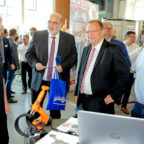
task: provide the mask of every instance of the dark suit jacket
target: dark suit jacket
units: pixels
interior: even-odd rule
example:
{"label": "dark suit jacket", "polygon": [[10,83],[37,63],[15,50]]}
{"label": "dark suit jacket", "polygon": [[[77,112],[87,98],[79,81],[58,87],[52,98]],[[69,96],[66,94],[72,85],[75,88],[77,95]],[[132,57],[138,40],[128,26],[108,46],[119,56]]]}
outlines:
{"label": "dark suit jacket", "polygon": [[122,48],[122,52],[123,50],[124,55],[129,66],[130,67],[131,67],[131,63],[127,50],[126,45],[122,42],[118,40],[111,38],[110,42],[115,43],[121,46]]}
{"label": "dark suit jacket", "polygon": [[[102,45],[101,47],[95,63],[94,66],[91,77],[91,83],[92,91],[93,95],[98,97],[99,99],[103,99],[107,96],[105,95],[111,94],[112,98],[117,102],[119,102],[121,94],[122,93],[127,80],[129,75],[129,68],[122,51],[121,47],[115,44],[113,44],[104,40]],[[79,105],[81,102],[81,98],[79,97],[80,89],[81,84],[85,68],[87,63],[91,48],[91,44],[90,46],[85,47],[82,56],[81,63],[78,75],[77,83],[75,93],[78,97],[78,101],[77,105]]]}
{"label": "dark suit jacket", "polygon": [[[11,46],[12,55],[12,59],[13,63],[15,66],[15,70],[20,69],[19,60],[18,55],[17,46],[15,42],[12,38],[7,39],[9,40],[10,48]],[[10,70],[11,70],[11,69],[9,66]]]}
{"label": "dark suit jacket", "polygon": [[5,63],[8,67],[9,64],[13,64],[12,57],[12,51],[10,47],[9,40],[7,38],[3,38],[4,54],[5,56]]}
{"label": "dark suit jacket", "polygon": [[[32,67],[32,79],[31,88],[36,91],[39,89],[43,78],[44,72],[46,70],[41,71],[37,71],[35,67],[36,67],[36,63],[40,62],[41,63],[45,66],[47,65],[48,59],[48,34],[49,34],[47,30],[43,30],[45,31],[38,31],[34,33],[32,40],[28,49],[26,53],[26,57],[29,63]],[[76,65],[77,59],[77,53],[75,45],[75,41],[73,36],[67,33],[60,31],[59,43],[58,48],[57,55],[58,55],[62,57],[61,65],[63,69],[63,71],[61,74],[62,81],[63,80],[67,82],[67,89],[69,88],[70,74],[69,75],[70,70],[75,63]]]}

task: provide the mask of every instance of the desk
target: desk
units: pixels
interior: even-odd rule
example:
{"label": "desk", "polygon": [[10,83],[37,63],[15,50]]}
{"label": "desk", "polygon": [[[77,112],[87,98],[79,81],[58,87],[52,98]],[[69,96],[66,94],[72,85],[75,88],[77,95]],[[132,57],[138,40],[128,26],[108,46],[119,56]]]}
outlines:
{"label": "desk", "polygon": [[[45,130],[49,132],[49,133],[42,138],[38,141],[37,142],[36,144],[77,144],[79,141],[79,137],[77,136],[75,136],[61,132],[56,131],[52,130],[51,129],[50,125],[49,127],[46,127]],[[62,124],[65,123],[63,124],[67,123],[66,124],[71,122],[72,120],[72,118],[70,118],[67,122],[65,118],[65,120],[63,119],[57,120],[53,120],[52,125],[53,128],[57,128],[58,127]],[[66,129],[64,129],[64,132],[66,132]],[[60,129],[62,130],[62,126]]]}

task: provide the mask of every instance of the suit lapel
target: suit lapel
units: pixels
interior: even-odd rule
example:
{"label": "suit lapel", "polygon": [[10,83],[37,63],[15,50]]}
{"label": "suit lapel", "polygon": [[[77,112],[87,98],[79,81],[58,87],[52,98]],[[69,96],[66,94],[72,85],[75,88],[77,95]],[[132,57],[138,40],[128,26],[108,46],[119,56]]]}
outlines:
{"label": "suit lapel", "polygon": [[49,35],[48,31],[45,31],[45,33],[43,39],[43,45],[42,43],[43,47],[42,48],[44,52],[42,53],[44,53],[43,57],[45,58],[43,59],[46,66],[48,59],[48,35]]}
{"label": "suit lapel", "polygon": [[84,70],[86,67],[87,62],[89,57],[90,52],[92,48],[91,44],[86,50],[84,57],[85,60],[82,65],[83,67]]}
{"label": "suit lapel", "polygon": [[96,67],[102,56],[106,47],[106,43],[107,43],[105,39],[104,40],[101,47],[97,57],[96,61],[94,65],[94,67]]}
{"label": "suit lapel", "polygon": [[59,37],[59,41],[58,48],[57,55],[61,56],[65,53],[63,53],[64,45],[64,36],[62,32],[60,31]]}

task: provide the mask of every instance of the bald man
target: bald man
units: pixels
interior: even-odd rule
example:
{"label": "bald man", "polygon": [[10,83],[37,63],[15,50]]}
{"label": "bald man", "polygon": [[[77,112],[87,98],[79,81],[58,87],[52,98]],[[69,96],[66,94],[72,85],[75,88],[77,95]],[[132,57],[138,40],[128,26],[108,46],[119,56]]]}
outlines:
{"label": "bald man", "polygon": [[[50,15],[50,18],[48,22],[48,30],[40,31],[36,31],[33,36],[33,38],[28,49],[26,53],[26,57],[28,61],[32,68],[32,81],[31,86],[32,98],[32,102],[33,104],[41,90],[41,85],[45,85],[49,86],[52,76],[53,77],[54,73],[54,69],[51,70],[52,66],[56,68],[58,72],[60,72],[62,80],[66,81],[67,85],[67,92],[69,89],[70,76],[69,73],[70,69],[76,64],[77,60],[77,52],[75,44],[75,41],[73,36],[67,33],[61,31],[60,29],[62,25],[63,18],[62,17],[59,13],[54,13]],[[61,116],[60,111],[52,110],[50,110],[50,116],[53,118],[60,118]],[[59,66],[56,66],[56,62],[55,60],[56,56],[61,56],[62,60]],[[52,55],[53,52],[53,57]],[[48,68],[45,67],[50,67]]]}

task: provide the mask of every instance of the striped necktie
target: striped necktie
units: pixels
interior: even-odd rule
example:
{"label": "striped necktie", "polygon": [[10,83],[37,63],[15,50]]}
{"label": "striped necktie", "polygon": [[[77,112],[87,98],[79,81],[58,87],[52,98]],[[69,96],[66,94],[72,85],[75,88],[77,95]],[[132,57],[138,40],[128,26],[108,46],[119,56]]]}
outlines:
{"label": "striped necktie", "polygon": [[86,75],[89,69],[91,63],[93,59],[96,48],[93,48],[88,60],[87,63],[84,73],[82,80],[81,87],[80,88],[80,92],[83,93],[84,91],[84,84]]}

